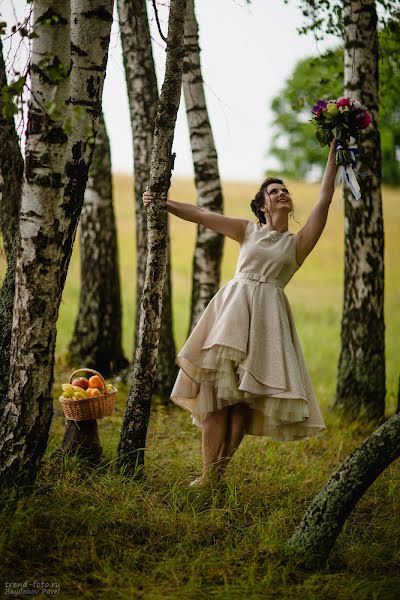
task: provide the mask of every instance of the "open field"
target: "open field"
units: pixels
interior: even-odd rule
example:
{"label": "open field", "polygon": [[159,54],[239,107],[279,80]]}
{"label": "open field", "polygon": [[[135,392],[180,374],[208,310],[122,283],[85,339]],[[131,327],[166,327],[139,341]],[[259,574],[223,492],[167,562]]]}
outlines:
{"label": "open field", "polygon": [[[248,598],[350,600],[393,600],[400,595],[400,464],[395,462],[371,487],[349,519],[325,567],[311,574],[285,562],[281,553],[282,545],[290,536],[308,504],[338,464],[372,431],[366,425],[343,423],[329,410],[334,392],[339,343],[342,294],[343,248],[343,211],[335,197],[327,226],[319,244],[287,288],[304,353],[328,428],[320,439],[284,444],[248,435],[227,471],[226,486],[212,496],[192,491],[187,484],[200,470],[200,435],[184,412],[171,406],[169,410],[155,403],[149,429],[146,479],[139,484],[114,473],[113,464],[127,390],[121,384],[116,415],[98,422],[105,460],[92,472],[71,460],[60,465],[50,454],[59,444],[65,423],[57,400],[47,456],[33,497],[20,503],[12,523],[5,512],[0,517],[1,579],[7,582],[42,581],[59,585],[59,598],[106,599],[237,599]],[[400,234],[399,190],[384,189],[386,288],[387,417],[395,411],[399,371],[398,344],[400,337],[400,268],[397,259]],[[131,357],[134,314],[134,230],[132,181],[126,176],[116,176],[115,187],[123,297],[125,352]],[[171,217],[174,313],[177,348],[183,344],[188,326],[191,260],[196,226]],[[75,248],[61,307],[57,346],[57,377],[54,399],[68,373],[64,358],[76,311],[79,291],[79,263]],[[225,183],[226,213],[252,218],[248,204],[257,190],[255,184]],[[295,215],[303,223],[319,191],[316,185],[287,182],[295,200]],[[223,284],[233,275],[238,251],[235,242],[226,241],[223,268]],[[171,191],[172,199],[194,201],[194,190],[190,181],[177,179]]]}

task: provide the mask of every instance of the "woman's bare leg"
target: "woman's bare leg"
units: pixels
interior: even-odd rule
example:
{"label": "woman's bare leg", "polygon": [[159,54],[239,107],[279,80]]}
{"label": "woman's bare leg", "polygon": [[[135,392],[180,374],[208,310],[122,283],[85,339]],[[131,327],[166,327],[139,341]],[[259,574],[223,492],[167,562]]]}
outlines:
{"label": "woman's bare leg", "polygon": [[214,470],[219,458],[220,453],[227,433],[227,428],[228,406],[222,409],[208,413],[202,424],[202,443],[203,465],[203,475],[210,475],[210,470]]}
{"label": "woman's bare leg", "polygon": [[239,446],[246,432],[248,425],[250,413],[250,407],[245,403],[238,403],[229,407],[229,411],[227,423],[227,433],[224,441],[222,445],[218,459],[218,467],[219,475],[222,475],[229,461]]}

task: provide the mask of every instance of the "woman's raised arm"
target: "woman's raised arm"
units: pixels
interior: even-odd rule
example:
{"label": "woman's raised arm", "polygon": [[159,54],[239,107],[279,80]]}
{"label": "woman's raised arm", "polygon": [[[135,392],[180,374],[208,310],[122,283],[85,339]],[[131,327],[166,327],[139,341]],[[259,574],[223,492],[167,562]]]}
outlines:
{"label": "woman's raised arm", "polygon": [[[226,236],[242,244],[248,220],[239,218],[231,217],[203,209],[189,203],[179,202],[171,200],[167,200],[167,211],[174,215],[185,220],[199,224],[216,232]],[[143,204],[148,205],[151,201],[151,196],[148,192],[144,192],[143,197]]]}
{"label": "woman's raised arm", "polygon": [[306,223],[297,235],[297,240],[296,251],[298,265],[302,263],[314,247],[319,239],[325,227],[330,206],[334,192],[334,183],[338,167],[335,162],[336,158],[336,139],[334,139],[331,144],[326,166],[320,189],[320,195],[319,199],[311,211]]}

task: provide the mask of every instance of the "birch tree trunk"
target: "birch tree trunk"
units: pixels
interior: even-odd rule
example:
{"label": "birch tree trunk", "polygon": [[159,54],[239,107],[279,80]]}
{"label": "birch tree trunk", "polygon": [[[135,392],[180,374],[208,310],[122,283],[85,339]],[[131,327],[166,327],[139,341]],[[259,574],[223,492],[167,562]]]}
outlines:
{"label": "birch tree trunk", "polygon": [[183,54],[183,38],[186,0],[171,0],[170,7],[165,77],[159,101],[155,123],[153,149],[151,160],[149,191],[155,196],[147,211],[148,237],[148,248],[145,280],[141,304],[139,334],[133,376],[133,383],[129,393],[118,449],[117,463],[119,467],[129,474],[141,473],[144,462],[144,454],[158,350],[161,320],[163,290],[166,270],[167,252],[167,221],[166,198],[170,181],[172,144],[182,82]]}
{"label": "birch tree trunk", "polygon": [[72,128],[68,150],[68,159],[66,167],[67,181],[65,189],[65,201],[69,207],[71,222],[61,268],[61,282],[63,290],[75,238],[78,223],[82,209],[89,170],[93,153],[98,124],[102,110],[102,95],[107,64],[114,0],[71,0],[71,19],[73,26],[71,30],[71,55],[72,61],[71,82]]}
{"label": "birch tree trunk", "polygon": [[[194,7],[194,0],[187,0],[185,31],[185,52],[183,76],[183,88],[190,136],[197,193],[197,203],[199,207],[219,213],[223,213],[223,198],[219,175],[217,155],[207,109],[201,70],[198,30]],[[189,333],[191,333],[212,297],[216,294],[219,286],[224,237],[204,227],[199,225],[197,229],[197,237],[193,261],[191,312]]]}
{"label": "birch tree trunk", "polygon": [[[134,348],[137,349],[140,315],[140,307],[146,268],[147,240],[147,221],[146,212],[142,202],[142,195],[148,184],[154,129],[158,100],[158,90],[145,0],[117,0],[121,32],[123,55],[129,102],[133,140],[136,228],[136,323],[134,337]],[[167,272],[164,290],[159,351],[154,391],[164,398],[169,397],[177,374],[177,367],[175,363],[175,347],[172,316],[172,300],[169,245],[168,244]]]}
{"label": "birch tree trunk", "polygon": [[8,259],[13,243],[14,239],[18,231],[19,221],[19,212],[21,201],[21,195],[23,175],[23,160],[19,145],[13,117],[3,115],[3,106],[2,91],[7,85],[7,79],[2,46],[2,42],[0,37],[0,146],[1,150],[0,155],[0,223],[5,253]]}
{"label": "birch tree trunk", "polygon": [[360,445],[343,463],[330,478],[319,494],[315,497],[296,531],[288,543],[290,549],[301,560],[312,565],[318,565],[326,560],[346,520],[359,500],[384,469],[400,456],[400,414],[396,414],[383,424]]}
{"label": "birch tree trunk", "polygon": [[384,285],[384,238],[381,193],[381,161],[380,138],[378,127],[378,115],[379,99],[378,95],[379,75],[378,63],[379,57],[375,0],[345,0],[344,6],[345,58],[345,80],[346,94],[358,98],[370,111],[373,123],[361,134],[359,176],[362,198],[357,202],[350,193],[346,193],[345,210],[345,254],[344,299],[341,335],[341,351],[339,360],[336,396],[334,406],[352,419],[359,417],[374,420],[383,416],[385,404]]}
{"label": "birch tree trunk", "polygon": [[3,245],[7,259],[7,269],[0,292],[0,398],[6,397],[8,390],[10,355],[11,331],[15,287],[16,249],[16,241],[19,228],[19,211],[21,203],[21,196],[23,176],[23,160],[19,145],[13,117],[7,117],[3,115],[3,108],[2,91],[7,85],[7,80],[2,48],[2,43],[0,38],[0,174],[0,216]]}
{"label": "birch tree trunk", "polygon": [[106,377],[127,366],[127,361],[123,356],[121,336],[121,302],[117,236],[113,204],[110,145],[103,117],[100,117],[96,140],[80,222],[80,249],[81,281],[80,298],[73,336],[69,346],[70,359],[73,363],[94,368],[99,371]]}
{"label": "birch tree trunk", "polygon": [[[12,485],[18,474],[19,484],[29,480],[45,450],[52,413],[51,389],[53,377],[53,365],[58,307],[59,273],[57,268],[62,254],[64,213],[63,208],[67,143],[68,139],[64,131],[67,102],[69,98],[70,32],[70,1],[60,2],[55,10],[50,0],[37,0],[34,4],[34,30],[37,35],[32,42],[31,83],[31,97],[29,101],[26,146],[25,175],[22,194],[20,217],[20,235],[17,258],[11,349],[10,382],[8,397],[2,398],[0,433],[0,478]],[[64,118],[53,120],[48,113],[48,98]]]}
{"label": "birch tree trunk", "polygon": [[[78,220],[82,205],[88,170],[95,133],[95,125],[100,113],[100,103],[106,65],[112,16],[112,2],[92,0],[73,0],[72,5],[66,0],[55,5],[48,0],[37,0],[34,4],[34,25],[39,37],[32,39],[32,96],[29,109],[24,184],[20,217],[20,244],[18,253],[11,351],[10,388],[8,397],[3,403],[0,426],[0,478],[10,486],[19,485],[23,489],[34,480],[46,446],[52,414],[52,389],[57,317]],[[70,112],[73,131],[69,141],[63,129],[67,114],[66,105],[68,99],[72,106],[85,107],[78,113]],[[65,75],[69,73],[71,40],[74,58],[70,81]],[[59,120],[53,121],[43,107],[51,108],[51,113],[61,115]],[[72,16],[71,38],[69,24],[70,12]]]}

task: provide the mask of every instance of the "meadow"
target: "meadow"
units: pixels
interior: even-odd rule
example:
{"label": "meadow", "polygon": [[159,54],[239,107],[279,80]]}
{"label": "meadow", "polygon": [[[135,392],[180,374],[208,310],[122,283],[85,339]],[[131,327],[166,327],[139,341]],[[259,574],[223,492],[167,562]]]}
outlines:
{"label": "meadow", "polygon": [[[59,445],[65,424],[57,398],[71,368],[64,362],[77,308],[80,281],[78,248],[76,244],[60,309],[57,344],[54,416],[45,461],[32,497],[21,501],[12,520],[5,510],[1,515],[1,576],[5,583],[23,583],[35,590],[34,582],[47,582],[61,598],[120,599],[254,598],[391,600],[399,596],[400,465],[393,463],[366,493],[344,527],[327,565],[311,573],[285,561],[281,549],[299,522],[310,501],[342,460],[372,431],[372,425],[343,423],[331,410],[340,342],[340,325],[343,289],[343,208],[335,197],[326,228],[318,245],[286,288],[315,390],[327,424],[327,431],[318,439],[283,444],[248,435],[228,469],[224,486],[211,494],[190,489],[188,485],[201,469],[200,436],[187,414],[174,406],[165,407],[155,398],[148,435],[145,479],[138,483],[115,472],[113,464],[128,388],[118,381],[119,397],[115,416],[98,422],[104,461],[92,470],[72,458],[61,461],[52,453]],[[383,189],[385,232],[385,294],[387,389],[386,416],[395,413],[399,375],[398,342],[400,335],[398,241],[400,237],[400,207],[397,189]],[[123,336],[126,355],[131,358],[134,320],[135,264],[134,214],[131,178],[119,175],[114,180],[123,302]],[[192,253],[195,240],[196,226],[170,217],[173,280],[174,327],[177,350],[183,344],[188,327]],[[226,214],[252,218],[248,203],[257,190],[257,184],[226,182],[223,186]],[[318,194],[318,185],[287,181],[295,203],[295,217],[303,224]],[[238,250],[237,244],[226,239],[221,284],[229,280],[234,273]],[[175,179],[170,194],[173,199],[194,202],[196,196],[191,180]]]}

